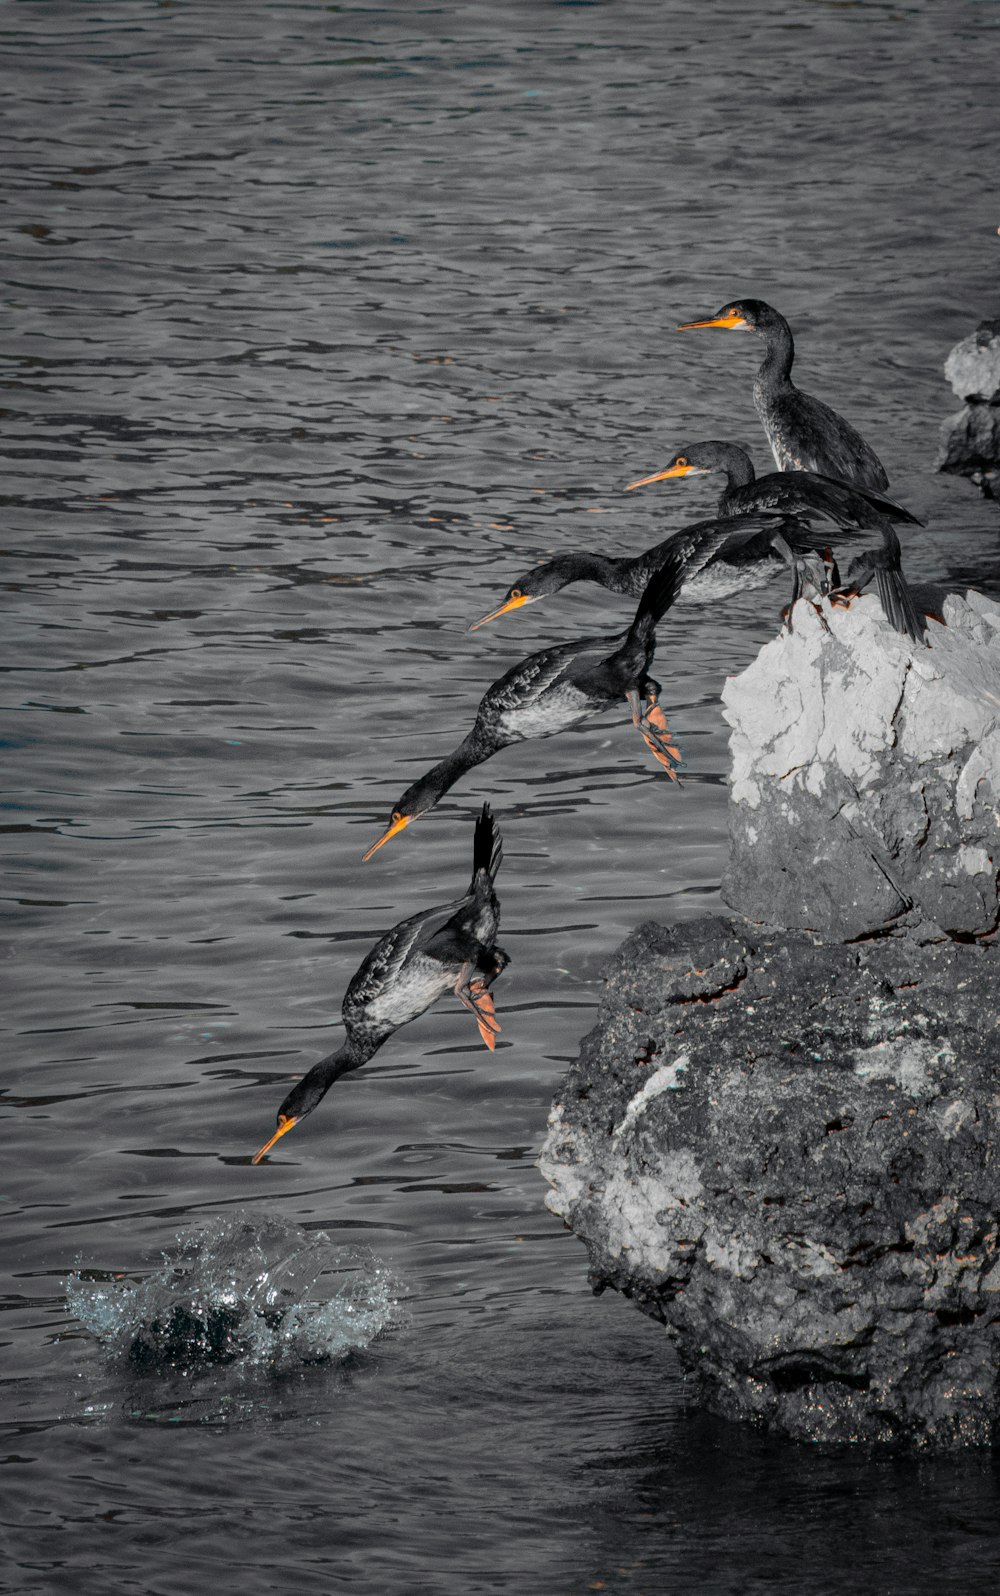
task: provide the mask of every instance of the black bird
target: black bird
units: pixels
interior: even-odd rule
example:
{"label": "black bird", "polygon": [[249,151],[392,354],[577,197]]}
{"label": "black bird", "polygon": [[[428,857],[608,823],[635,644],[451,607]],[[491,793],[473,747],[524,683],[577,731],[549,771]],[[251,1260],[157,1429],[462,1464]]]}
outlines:
{"label": "black bird", "polygon": [[841,416],[822,401],[798,389],[789,377],[794,357],[793,337],[786,319],[767,303],[752,298],[729,302],[713,317],[680,325],[677,330],[707,327],[750,330],[763,340],[766,352],[754,380],[753,399],[779,470],[819,472],[877,492],[888,488],[888,477],[879,458],[862,436]]}
{"label": "black bird", "polygon": [[798,515],[804,518],[818,517],[835,523],[843,530],[877,531],[883,541],[881,549],[867,550],[853,562],[848,572],[848,584],[858,589],[874,576],[884,612],[894,627],[919,642],[923,640],[923,625],[900,568],[900,546],[892,522],[922,524],[919,518],[880,494],[807,470],[771,472],[757,480],[752,462],[744,450],[732,442],[712,440],[691,444],[678,452],[664,469],[630,484],[630,489],[662,480],[718,472],[727,480],[718,504],[719,516],[736,517],[768,510]]}
{"label": "black bird", "polygon": [[687,559],[683,584],[675,603],[712,604],[764,584],[789,565],[789,551],[793,557],[818,553],[829,541],[828,532],[817,533],[797,515],[768,512],[712,519],[694,523],[635,557],[615,557],[583,552],[566,552],[527,571],[509,588],[500,606],[471,625],[471,631],[509,612],[553,594],[577,581],[591,581],[613,592],[636,597],[642,594],[653,574],[672,556],[690,546],[694,549],[718,536],[720,541],[703,565]]}
{"label": "black bird", "polygon": [[463,774],[515,742],[553,735],[577,725],[624,698],[648,747],[673,780],[680,753],[669,741],[666,720],[657,700],[661,687],[647,674],[655,651],[655,625],[676,596],[685,575],[684,559],[673,555],[647,586],[628,631],[548,647],[519,662],[488,688],[479,705],[474,726],[459,746],[405,791],[392,812],[387,830],[364,854],[364,861],[414,820],[430,810]]}
{"label": "black bird", "polygon": [[348,985],[341,1010],[347,1039],[339,1050],[318,1062],[288,1094],[278,1109],[276,1131],[252,1158],[256,1165],[282,1136],[313,1110],[338,1078],[363,1066],[397,1029],[421,1015],[440,997],[452,991],[475,1016],[483,1040],[492,1051],[499,1028],[489,988],[510,960],[496,942],[500,911],[494,882],[502,859],[502,838],[486,803],[475,826],[472,879],[464,898],[424,911],[394,926],[369,952]]}

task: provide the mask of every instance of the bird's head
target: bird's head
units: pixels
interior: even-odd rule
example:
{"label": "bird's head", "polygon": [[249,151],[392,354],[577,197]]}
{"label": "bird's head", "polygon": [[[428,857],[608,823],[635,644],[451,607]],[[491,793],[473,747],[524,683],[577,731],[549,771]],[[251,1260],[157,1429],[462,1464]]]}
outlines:
{"label": "bird's head", "polygon": [[468,630],[474,630],[505,614],[557,592],[573,580],[570,560],[565,557],[558,557],[526,572],[507,592],[500,606],[472,624]]}
{"label": "bird's head", "polygon": [[734,456],[744,453],[737,446],[712,440],[708,440],[689,445],[677,452],[664,469],[629,484],[626,491],[663,480],[684,477],[694,474],[708,474],[714,471],[727,469],[733,462]]}
{"label": "bird's head", "polygon": [[677,331],[701,328],[720,328],[728,330],[749,330],[756,333],[763,333],[773,324],[781,319],[771,306],[762,301],[754,299],[743,299],[726,303],[713,317],[678,325]]}
{"label": "bird's head", "polygon": [[324,1062],[313,1067],[291,1090],[280,1105],[277,1115],[277,1128],[271,1137],[253,1156],[252,1163],[256,1165],[274,1146],[278,1140],[315,1109],[333,1082]]}
{"label": "bird's head", "polygon": [[374,853],[386,843],[405,829],[409,824],[432,808],[441,796],[440,787],[435,778],[436,767],[406,789],[391,812],[388,826],[383,835],[362,855],[362,862],[367,862]]}

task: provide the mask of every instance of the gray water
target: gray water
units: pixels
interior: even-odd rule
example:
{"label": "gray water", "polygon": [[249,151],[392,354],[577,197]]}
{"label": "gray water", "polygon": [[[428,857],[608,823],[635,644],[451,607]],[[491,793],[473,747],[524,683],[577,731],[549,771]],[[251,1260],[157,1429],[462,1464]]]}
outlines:
{"label": "gray water", "polygon": [[[968,484],[932,474],[938,424],[956,405],[940,374],[947,348],[997,306],[996,101],[1000,7],[991,0],[934,4],[532,3],[375,5],[25,0],[3,7],[5,296],[5,905],[4,1412],[2,1590],[187,1596],[198,1591],[408,1593],[918,1593],[993,1589],[1000,1569],[996,1464],[979,1454],[935,1461],[785,1446],[698,1414],[660,1330],[617,1297],[590,1298],[584,1249],[547,1214],[534,1159],[562,1070],[594,1016],[603,959],[639,918],[689,918],[716,907],[724,851],[726,740],[717,694],[777,626],[778,589],[745,596],[717,616],[679,610],[662,630],[657,669],[687,765],[680,790],[663,778],[623,715],[500,755],[362,867],[401,789],[460,739],[489,680],[542,644],[621,624],[628,604],[580,587],[469,636],[465,630],[537,556],[574,547],[634,553],[712,507],[710,482],[622,492],[687,440],[732,435],[765,457],[751,403],[752,339],[670,330],[740,292],[773,300],[797,329],[800,381],[847,412],[885,459],[895,494],[928,522],[906,541],[910,574],[1000,591],[997,517]],[[398,1286],[383,1322],[327,1359],[148,1372],[123,1362],[70,1283],[78,1270],[101,1291],[140,1289],[193,1234],[245,1212],[363,1253]],[[504,830],[503,943],[514,961],[495,990],[503,1037],[490,1056],[460,1006],[441,1002],[347,1081],[257,1169],[249,1165],[292,1078],[335,1044],[344,985],[375,937],[399,919],[465,889],[474,814],[488,796]]]}

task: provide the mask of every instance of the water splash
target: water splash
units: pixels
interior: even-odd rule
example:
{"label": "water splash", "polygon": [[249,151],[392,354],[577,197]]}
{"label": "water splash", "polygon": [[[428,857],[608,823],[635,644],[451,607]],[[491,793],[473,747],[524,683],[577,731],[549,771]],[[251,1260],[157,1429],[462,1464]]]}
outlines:
{"label": "water splash", "polygon": [[400,1284],[369,1249],[336,1247],[323,1232],[307,1232],[289,1222],[239,1211],[179,1236],[176,1250],[164,1256],[163,1266],[142,1280],[82,1268],[69,1279],[66,1298],[71,1312],[107,1349],[139,1372],[192,1375],[226,1365],[241,1371],[286,1371],[308,1364],[341,1361],[399,1323]]}

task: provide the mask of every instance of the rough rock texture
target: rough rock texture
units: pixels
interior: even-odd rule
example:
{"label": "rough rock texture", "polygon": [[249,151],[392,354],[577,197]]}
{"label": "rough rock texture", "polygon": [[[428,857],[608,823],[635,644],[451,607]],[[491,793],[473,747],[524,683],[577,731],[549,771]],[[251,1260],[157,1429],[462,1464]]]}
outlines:
{"label": "rough rock texture", "polygon": [[733,731],[727,900],[747,918],[638,929],[611,962],[604,1008],[554,1106],[540,1165],[553,1190],[548,1203],[588,1245],[596,1288],[612,1284],[665,1324],[709,1405],[732,1417],[755,1417],[799,1438],[1000,1445],[1000,897],[1000,604],[972,593],[945,598],[925,649],[892,631],[873,597],[842,610],[798,604],[792,633],[778,636],[723,694]]}
{"label": "rough rock texture", "polygon": [[916,647],[887,624],[873,595],[854,602],[848,611],[824,606],[823,619],[805,602],[795,608],[794,629],[765,646],[749,668],[726,684],[722,699],[731,725],[730,862],[722,884],[725,900],[745,918],[770,925],[812,929],[826,937],[847,940],[886,930],[912,928],[919,939],[981,935],[996,928],[1000,914],[1000,602],[972,592],[943,600],[944,625],[929,621],[929,648]]}
{"label": "rough rock texture", "polygon": [[884,938],[858,945],[817,946],[805,933],[763,934],[755,928],[710,918],[670,930],[646,924],[631,935],[611,962],[601,1018],[563,1084],[539,1164],[552,1189],[547,1201],[587,1245],[596,1290],[612,1284],[665,1326],[709,1406],[730,1417],[757,1417],[794,1436],[812,1439],[909,1440],[931,1445],[986,1444],[997,1439],[1000,1354],[1000,1087],[1000,947]]}
{"label": "rough rock texture", "polygon": [[956,394],[965,401],[965,408],[944,423],[941,430],[941,449],[936,466],[941,471],[970,476],[990,499],[1000,497],[1000,320],[982,322],[976,331],[953,348],[945,362],[945,374]]}

